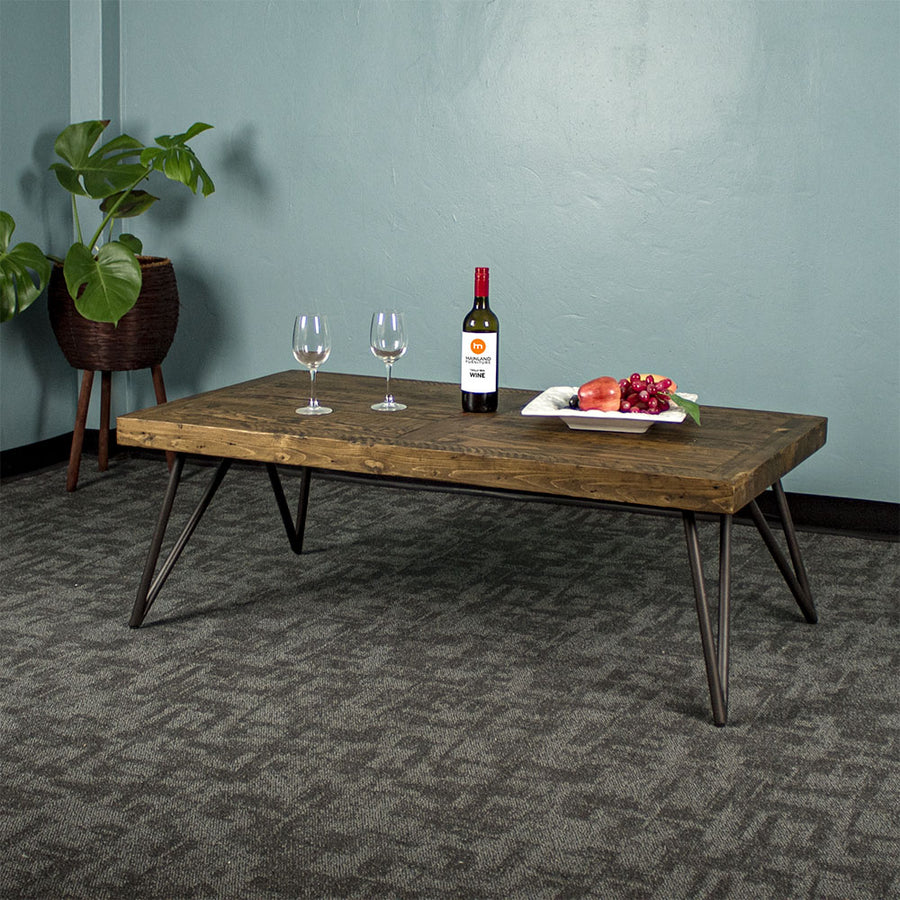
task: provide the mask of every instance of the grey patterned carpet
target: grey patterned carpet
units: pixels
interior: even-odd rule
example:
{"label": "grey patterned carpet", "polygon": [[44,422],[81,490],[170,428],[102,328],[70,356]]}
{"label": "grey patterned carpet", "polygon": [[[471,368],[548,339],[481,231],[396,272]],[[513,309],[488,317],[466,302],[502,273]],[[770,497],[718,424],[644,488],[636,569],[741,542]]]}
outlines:
{"label": "grey patterned carpet", "polygon": [[[0,897],[9,898],[291,898],[887,898],[900,896],[900,544],[801,533],[821,623],[807,626],[753,527],[735,527],[731,718],[724,730],[712,726],[680,520],[314,479],[304,556],[290,553],[264,469],[233,468],[141,630],[128,629],[128,616],[167,477],[158,460],[121,458],[101,477],[86,460],[78,492],[66,496],[62,468],[10,481],[2,485]],[[212,472],[189,460],[174,515],[179,528]],[[703,548],[714,550],[715,526],[702,525]],[[290,497],[298,479],[284,475]]]}

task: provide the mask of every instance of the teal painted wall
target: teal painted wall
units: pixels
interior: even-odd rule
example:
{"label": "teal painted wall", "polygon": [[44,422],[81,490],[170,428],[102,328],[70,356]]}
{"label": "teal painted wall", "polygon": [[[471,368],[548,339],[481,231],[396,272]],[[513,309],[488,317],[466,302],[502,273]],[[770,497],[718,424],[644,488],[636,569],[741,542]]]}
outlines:
{"label": "teal painted wall", "polygon": [[[47,168],[51,160],[54,136],[69,122],[69,36],[68,3],[62,0],[38,3],[27,0],[0,0],[0,207],[12,214],[17,224],[12,243],[28,240],[45,247],[68,234],[67,205],[55,188],[56,179]],[[74,418],[77,375],[66,363],[54,340],[43,301],[38,301],[24,315],[0,326],[0,445],[5,450],[71,431]],[[35,53],[35,44],[39,43],[42,51]]]}
{"label": "teal painted wall", "polygon": [[[454,381],[458,374],[458,329],[470,301],[474,266],[491,266],[493,303],[503,322],[501,383],[534,389],[639,369],[665,370],[708,403],[828,414],[829,444],[785,481],[788,490],[897,501],[900,379],[900,4],[873,2],[781,3],[649,2],[181,2],[130,0],[120,6],[120,117],[128,130],[145,139],[204,119],[217,127],[196,140],[197,151],[217,180],[217,193],[204,201],[166,184],[159,207],[140,223],[146,247],[176,261],[183,305],[180,331],[165,368],[172,397],[294,365],[288,348],[292,316],[313,304],[333,315],[336,344],[329,369],[381,374],[367,347],[368,314],[380,303],[403,306],[411,318],[412,346],[395,374]],[[133,400],[152,403],[149,384],[137,384]]]}

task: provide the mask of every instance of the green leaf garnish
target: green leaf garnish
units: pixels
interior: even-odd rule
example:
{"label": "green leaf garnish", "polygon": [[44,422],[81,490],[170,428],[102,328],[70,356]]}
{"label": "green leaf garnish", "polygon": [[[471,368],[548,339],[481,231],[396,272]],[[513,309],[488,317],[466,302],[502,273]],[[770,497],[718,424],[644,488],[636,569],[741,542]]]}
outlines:
{"label": "green leaf garnish", "polygon": [[695,402],[684,397],[679,394],[669,391],[665,393],[669,397],[670,402],[683,409],[688,416],[699,426],[701,424],[700,419],[700,406]]}

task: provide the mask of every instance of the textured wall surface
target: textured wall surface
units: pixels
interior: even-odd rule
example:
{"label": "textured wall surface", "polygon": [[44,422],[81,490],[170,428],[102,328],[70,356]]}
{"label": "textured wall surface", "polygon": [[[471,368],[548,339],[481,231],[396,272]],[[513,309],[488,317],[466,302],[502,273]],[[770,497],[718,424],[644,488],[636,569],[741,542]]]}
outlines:
{"label": "textured wall surface", "polygon": [[[706,402],[827,414],[831,420],[828,446],[785,482],[789,490],[897,501],[900,429],[894,398],[900,393],[900,104],[898,100],[900,5],[891,3],[545,2],[255,2],[206,3],[132,0],[121,5],[121,118],[128,130],[145,139],[204,119],[217,127],[197,140],[196,149],[217,180],[216,195],[196,201],[179,186],[161,186],[163,201],[139,227],[148,249],[174,258],[183,301],[181,328],[166,366],[171,397],[294,365],[288,345],[292,316],[313,305],[333,315],[336,344],[329,368],[375,374],[382,370],[367,348],[368,315],[377,305],[398,305],[410,315],[411,349],[395,374],[449,380],[458,378],[458,330],[470,302],[474,266],[491,266],[492,304],[502,319],[501,384],[535,389],[639,370],[667,371]],[[149,384],[141,384],[135,399],[152,402]]]}
{"label": "textured wall surface", "polygon": [[[68,232],[67,208],[64,197],[55,188],[56,179],[47,168],[51,160],[54,136],[69,121],[69,46],[68,3],[63,0],[48,0],[42,3],[0,0],[0,208],[10,213],[17,224],[11,244],[29,240],[43,247],[63,239]],[[0,326],[0,447],[7,450],[71,431],[75,414],[77,376],[64,359],[54,340],[43,299],[39,299],[25,314]],[[40,33],[42,52],[35,53],[33,36]]]}

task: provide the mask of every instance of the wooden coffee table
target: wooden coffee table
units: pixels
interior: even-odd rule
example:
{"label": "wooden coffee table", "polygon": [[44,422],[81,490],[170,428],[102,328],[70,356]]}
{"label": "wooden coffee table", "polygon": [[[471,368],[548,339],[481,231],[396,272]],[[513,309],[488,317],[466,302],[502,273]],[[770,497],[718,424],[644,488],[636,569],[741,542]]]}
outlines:
{"label": "wooden coffee table", "polygon": [[[293,552],[301,553],[312,470],[326,470],[536,496],[545,495],[637,510],[678,509],[683,520],[714,722],[723,726],[727,719],[732,520],[735,512],[747,508],[807,621],[816,622],[817,615],[780,478],[825,444],[827,419],[816,416],[703,406],[701,427],[688,420],[680,424],[657,424],[644,434],[574,431],[558,420],[521,416],[521,409],[538,391],[501,389],[499,410],[493,414],[462,414],[457,384],[396,379],[393,392],[409,409],[398,413],[375,413],[368,407],[383,395],[384,379],[324,372],[318,375],[318,394],[335,412],[321,417],[296,416],[294,409],[307,401],[308,375],[297,370],[279,373],[120,416],[117,421],[118,444],[175,452],[176,456],[130,620],[132,628],[142,622],[234,460],[256,461],[265,465]],[[221,459],[209,485],[160,569],[156,568],[187,454]],[[714,632],[701,563],[696,514],[711,514],[719,520],[719,564],[717,622]],[[788,553],[784,553],[755,500],[770,487],[774,494]],[[302,473],[296,517],[290,511],[277,469],[279,465],[298,467]]]}

